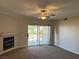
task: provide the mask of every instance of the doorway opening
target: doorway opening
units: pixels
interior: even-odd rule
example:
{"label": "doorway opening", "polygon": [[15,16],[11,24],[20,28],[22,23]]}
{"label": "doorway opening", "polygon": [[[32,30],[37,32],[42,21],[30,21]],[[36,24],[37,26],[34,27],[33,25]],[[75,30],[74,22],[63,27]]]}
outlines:
{"label": "doorway opening", "polygon": [[41,45],[45,45],[50,44],[50,26],[41,26],[33,25],[29,25],[28,28],[28,46],[32,46]]}

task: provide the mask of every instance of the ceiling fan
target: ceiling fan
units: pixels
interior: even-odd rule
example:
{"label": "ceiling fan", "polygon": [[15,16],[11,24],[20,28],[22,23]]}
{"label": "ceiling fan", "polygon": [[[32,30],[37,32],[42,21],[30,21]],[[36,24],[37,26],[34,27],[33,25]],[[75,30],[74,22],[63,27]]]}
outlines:
{"label": "ceiling fan", "polygon": [[55,16],[56,15],[52,13],[51,15],[50,15],[46,9],[42,9],[40,12],[40,18],[43,20],[47,19],[45,18],[50,18],[50,16]]}
{"label": "ceiling fan", "polygon": [[58,10],[58,7],[50,5],[49,5],[46,7],[41,7],[34,5],[29,11],[29,13],[31,16],[38,17],[38,18],[43,20],[48,19],[52,17],[55,17],[56,15],[54,12]]}

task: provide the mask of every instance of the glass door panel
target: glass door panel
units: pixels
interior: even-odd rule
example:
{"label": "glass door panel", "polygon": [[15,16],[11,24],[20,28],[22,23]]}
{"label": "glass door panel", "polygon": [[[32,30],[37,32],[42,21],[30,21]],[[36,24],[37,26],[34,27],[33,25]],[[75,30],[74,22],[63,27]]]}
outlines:
{"label": "glass door panel", "polygon": [[29,24],[28,29],[28,46],[37,45],[38,45],[37,38],[37,26],[30,26]]}
{"label": "glass door panel", "polygon": [[51,29],[47,26],[40,26],[39,34],[40,38],[40,45],[45,44],[49,44],[49,39],[50,41],[49,34],[50,34],[49,29]]}

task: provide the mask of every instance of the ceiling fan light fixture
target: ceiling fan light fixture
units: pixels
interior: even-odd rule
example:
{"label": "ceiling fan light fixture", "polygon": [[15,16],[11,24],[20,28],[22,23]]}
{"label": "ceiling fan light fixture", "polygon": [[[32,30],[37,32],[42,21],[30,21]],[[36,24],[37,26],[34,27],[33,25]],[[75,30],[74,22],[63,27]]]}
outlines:
{"label": "ceiling fan light fixture", "polygon": [[47,18],[48,14],[47,10],[43,9],[40,11],[41,17],[41,19],[44,20]]}

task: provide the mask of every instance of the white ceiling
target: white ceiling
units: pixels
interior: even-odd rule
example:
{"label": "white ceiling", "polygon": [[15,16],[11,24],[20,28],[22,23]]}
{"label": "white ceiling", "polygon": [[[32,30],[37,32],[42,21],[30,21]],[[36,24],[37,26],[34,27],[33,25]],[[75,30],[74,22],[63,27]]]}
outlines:
{"label": "white ceiling", "polygon": [[46,8],[44,9],[48,8],[50,12],[51,15],[52,13],[56,15],[57,16],[53,16],[52,19],[60,19],[73,16],[79,15],[79,0],[0,0],[0,13],[9,14],[22,15],[29,16],[38,17],[39,16],[39,12],[38,14],[39,10],[41,10],[41,8]]}

